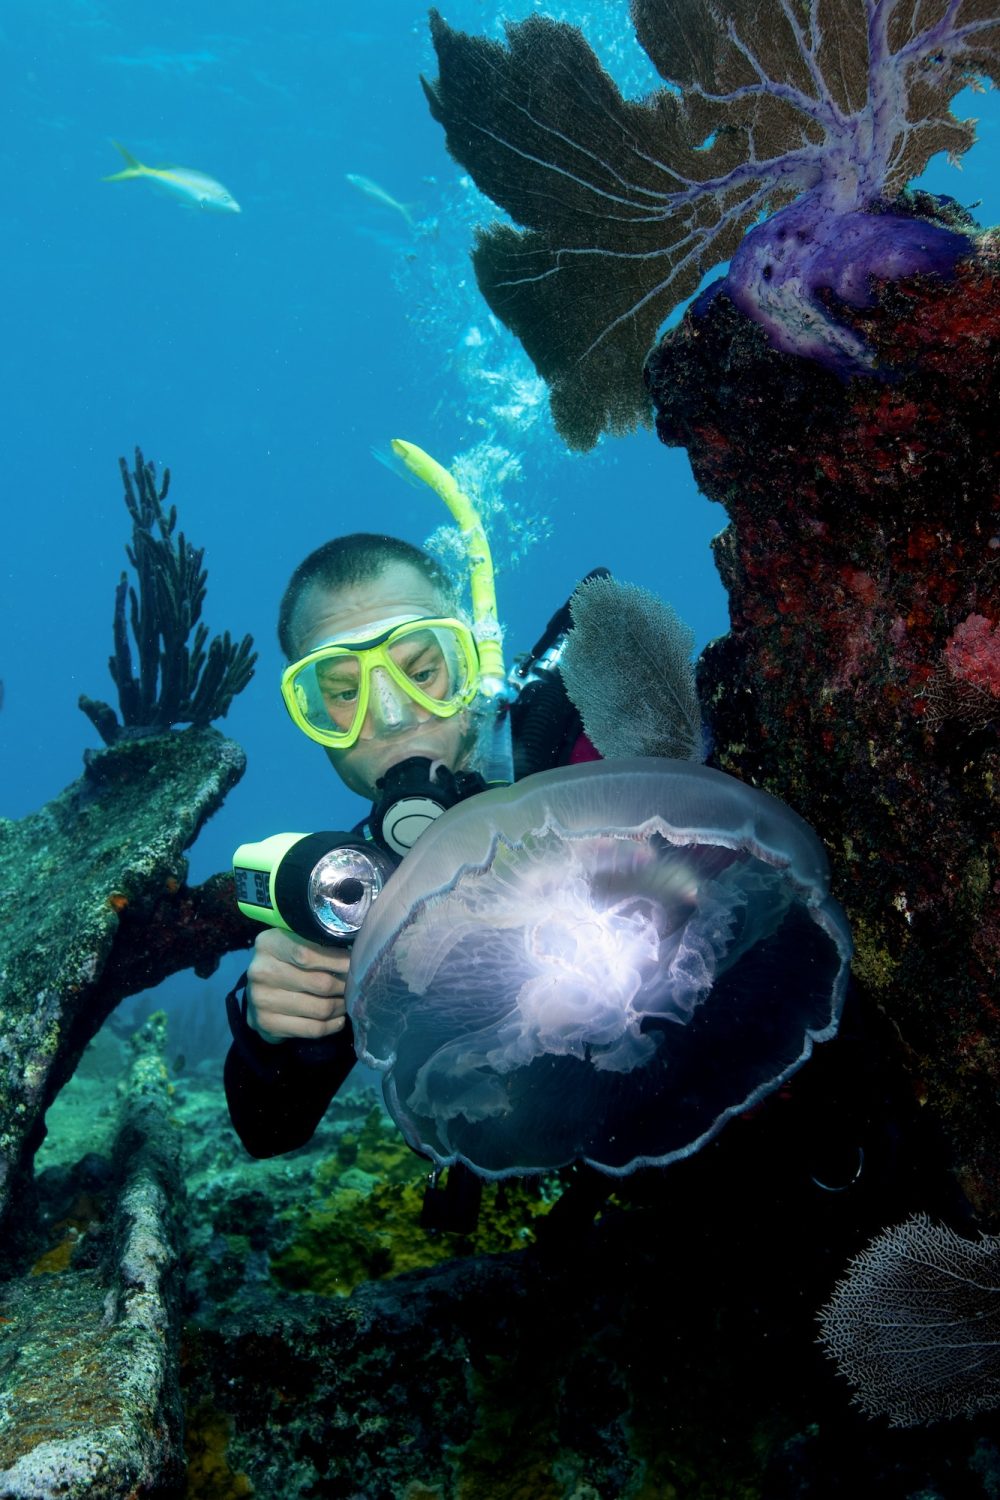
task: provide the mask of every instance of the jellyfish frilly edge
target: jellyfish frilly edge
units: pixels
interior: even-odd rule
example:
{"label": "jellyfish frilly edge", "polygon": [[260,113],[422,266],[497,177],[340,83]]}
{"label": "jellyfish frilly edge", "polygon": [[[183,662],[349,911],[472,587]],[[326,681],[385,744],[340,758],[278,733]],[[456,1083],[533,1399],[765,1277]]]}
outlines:
{"label": "jellyfish frilly edge", "polygon": [[380,897],[354,949],[347,997],[360,1057],[382,1073],[387,1107],[411,1145],[441,1165],[462,1161],[485,1178],[545,1172],[578,1159],[616,1177],[690,1156],[739,1114],[779,1087],[838,1026],[852,950],[845,916],[829,893],[826,854],[811,828],[778,800],[711,768],[685,761],[634,759],[562,767],[480,795],[451,810],[424,835]]}

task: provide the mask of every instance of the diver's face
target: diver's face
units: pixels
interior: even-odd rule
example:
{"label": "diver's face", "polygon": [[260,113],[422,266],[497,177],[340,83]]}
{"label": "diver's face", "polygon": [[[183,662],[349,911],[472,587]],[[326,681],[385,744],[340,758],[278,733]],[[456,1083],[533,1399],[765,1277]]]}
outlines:
{"label": "diver's face", "polygon": [[[399,701],[393,697],[399,692],[383,670],[376,668],[372,677],[385,679],[373,686],[373,706],[369,709],[357,741],[347,749],[325,749],[330,762],[348,788],[373,802],[377,795],[375,783],[388,768],[414,755],[442,761],[453,771],[466,768],[475,744],[475,727],[468,709],[448,719],[438,718],[409,700]],[[292,621],[297,655],[302,657],[331,639],[361,640],[376,633],[368,628],[389,620],[450,615],[453,607],[419,571],[399,562],[388,565],[376,579],[332,591],[316,586],[306,591],[299,601]]]}

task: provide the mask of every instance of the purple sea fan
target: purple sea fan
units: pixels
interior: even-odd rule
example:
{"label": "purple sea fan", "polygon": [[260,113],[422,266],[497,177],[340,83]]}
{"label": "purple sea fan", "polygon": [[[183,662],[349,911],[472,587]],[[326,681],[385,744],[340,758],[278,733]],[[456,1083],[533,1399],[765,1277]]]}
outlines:
{"label": "purple sea fan", "polygon": [[821,1315],[821,1341],[855,1390],[855,1400],[869,1416],[887,1415],[892,1426],[910,1426],[977,1413],[1000,1403],[1000,1238],[984,1236],[971,1242],[920,1214],[883,1232],[854,1260]]}
{"label": "purple sea fan", "polygon": [[937,151],[960,155],[974,140],[974,121],[958,122],[948,105],[963,85],[980,76],[1000,77],[1000,12],[992,0],[632,0],[632,15],[639,40],[668,85],[641,102],[625,100],[577,29],[538,17],[507,27],[507,46],[458,33],[430,12],[441,76],[425,86],[433,115],[446,127],[448,149],[521,229],[497,224],[479,232],[473,258],[480,287],[494,312],[515,332],[550,387],[554,421],[571,446],[591,447],[603,430],[621,434],[650,419],[642,362],[663,320],[714,265],[734,257],[724,288],[780,349],[816,358],[846,374],[870,367],[870,352],[853,332],[833,319],[818,294],[827,289],[843,302],[865,305],[872,280],[950,269],[969,246],[967,237],[930,221],[884,210]]}

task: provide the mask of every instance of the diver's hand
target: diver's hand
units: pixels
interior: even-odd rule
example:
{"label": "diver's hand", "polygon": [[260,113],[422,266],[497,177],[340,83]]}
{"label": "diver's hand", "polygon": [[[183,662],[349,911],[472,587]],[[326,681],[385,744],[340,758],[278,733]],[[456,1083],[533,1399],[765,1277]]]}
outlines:
{"label": "diver's hand", "polygon": [[258,935],[248,971],[247,998],[247,1022],[266,1041],[276,1043],[292,1038],[305,1039],[325,1038],[343,1029],[346,1015],[345,990],[350,958],[348,950],[328,947],[298,937],[282,929],[270,928]]}

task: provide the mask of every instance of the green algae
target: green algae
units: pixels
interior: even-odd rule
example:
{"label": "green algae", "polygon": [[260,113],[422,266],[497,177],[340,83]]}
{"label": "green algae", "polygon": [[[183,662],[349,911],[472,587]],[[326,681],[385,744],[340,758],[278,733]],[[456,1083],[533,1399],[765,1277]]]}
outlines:
{"label": "green algae", "polygon": [[888,951],[881,926],[859,914],[851,920],[855,949],[852,967],[857,978],[868,987],[877,992],[886,988],[893,983],[900,964]]}
{"label": "green algae", "polygon": [[421,1227],[420,1213],[430,1165],[411,1151],[380,1107],[374,1107],[356,1129],[345,1130],[331,1157],[317,1169],[314,1180],[315,1198],[291,1209],[283,1216],[292,1233],[288,1245],[271,1260],[272,1277],[284,1288],[330,1296],[346,1295],[362,1283],[442,1264],[457,1255],[486,1254],[521,1249],[535,1241],[534,1223],[548,1212],[557,1190],[549,1179],[516,1179],[511,1182],[485,1184],[477,1228],[471,1234],[454,1234]]}
{"label": "green algae", "polygon": [[34,1160],[36,1174],[53,1167],[70,1167],[89,1151],[108,1156],[112,1148],[117,1122],[116,1102],[111,1082],[119,1077],[126,1067],[125,1043],[106,1025],[88,1045],[73,1076],[48,1108],[45,1117],[46,1134]]}
{"label": "green algae", "polygon": [[188,1414],[185,1429],[186,1475],[185,1500],[236,1500],[255,1493],[252,1483],[245,1474],[229,1467],[228,1450],[233,1430],[233,1418],[206,1402],[198,1403]]}

